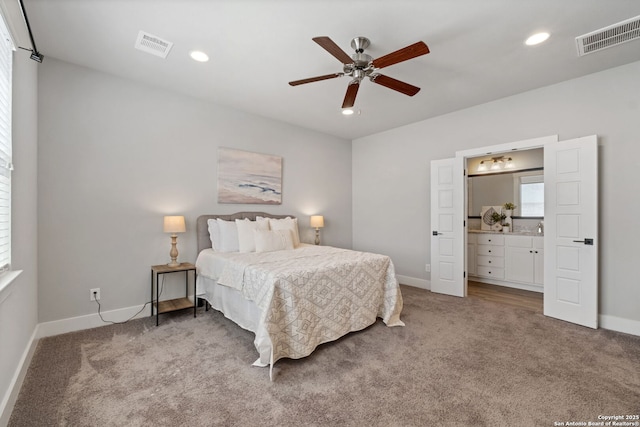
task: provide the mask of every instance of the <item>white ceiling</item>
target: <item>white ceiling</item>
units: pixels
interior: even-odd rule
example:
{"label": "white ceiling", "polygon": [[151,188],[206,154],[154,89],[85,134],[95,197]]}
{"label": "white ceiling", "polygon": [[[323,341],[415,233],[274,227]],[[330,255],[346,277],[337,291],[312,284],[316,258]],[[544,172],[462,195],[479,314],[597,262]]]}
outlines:
{"label": "white ceiling", "polygon": [[[353,139],[464,108],[628,63],[640,60],[640,39],[579,58],[576,52],[575,37],[627,19],[640,15],[640,1],[634,0],[401,0],[103,0],[23,0],[38,49],[46,58],[55,58],[168,89],[241,110],[349,139]],[[342,71],[341,63],[311,40],[316,36],[328,36],[349,54],[354,53],[349,43],[354,36],[368,36],[372,46],[365,52],[376,58],[421,40],[429,46],[431,53],[384,69],[384,74],[422,88],[416,96],[409,97],[365,80],[360,88],[355,106],[362,114],[346,117],[339,112],[349,79],[345,77],[291,87],[289,81]],[[166,60],[133,48],[139,29],[175,43]],[[551,32],[551,38],[542,45],[527,48],[523,43],[526,37],[541,30]],[[195,63],[188,55],[193,48],[205,51],[212,59],[206,63]]]}

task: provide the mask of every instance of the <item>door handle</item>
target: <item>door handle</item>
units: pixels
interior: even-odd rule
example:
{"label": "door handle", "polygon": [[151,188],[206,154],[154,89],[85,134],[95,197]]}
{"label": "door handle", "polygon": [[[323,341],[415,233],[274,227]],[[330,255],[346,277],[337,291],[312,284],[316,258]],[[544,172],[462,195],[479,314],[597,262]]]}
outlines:
{"label": "door handle", "polygon": [[578,243],[583,243],[586,245],[593,245],[594,243],[594,239],[592,238],[586,238],[582,240],[573,240],[573,242]]}
{"label": "door handle", "polygon": [[432,234],[434,236],[435,236],[441,235],[444,234],[437,231],[433,231]]}

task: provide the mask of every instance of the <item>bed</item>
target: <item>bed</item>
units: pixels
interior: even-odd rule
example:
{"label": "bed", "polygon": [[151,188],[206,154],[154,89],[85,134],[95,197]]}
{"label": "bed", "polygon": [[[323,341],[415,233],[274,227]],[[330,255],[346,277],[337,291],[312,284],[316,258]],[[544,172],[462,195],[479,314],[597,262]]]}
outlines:
{"label": "bed", "polygon": [[[361,330],[371,325],[380,317],[387,326],[405,326],[400,318],[403,302],[391,259],[387,256],[326,246],[319,246],[300,243],[294,249],[290,246],[282,250],[261,251],[258,236],[271,236],[277,232],[255,232],[257,251],[217,251],[212,248],[209,220],[225,226],[239,220],[238,227],[248,224],[247,219],[255,226],[257,222],[269,221],[273,228],[282,222],[292,220],[294,216],[274,215],[261,212],[241,212],[230,215],[203,215],[197,218],[197,242],[198,246],[196,294],[239,326],[255,333],[254,344],[259,356],[254,366],[270,366],[271,379],[274,362],[282,358],[301,359],[311,354],[318,345],[335,340],[351,332]],[[238,239],[246,242],[246,233]]]}

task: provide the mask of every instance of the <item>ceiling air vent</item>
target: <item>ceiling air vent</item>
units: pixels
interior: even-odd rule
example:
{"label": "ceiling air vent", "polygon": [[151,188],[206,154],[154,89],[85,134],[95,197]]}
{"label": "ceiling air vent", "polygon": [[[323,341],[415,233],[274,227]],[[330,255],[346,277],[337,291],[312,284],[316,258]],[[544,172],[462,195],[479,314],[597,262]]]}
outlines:
{"label": "ceiling air vent", "polygon": [[595,52],[633,40],[640,39],[640,16],[629,19],[593,32],[577,37],[576,40],[578,52],[578,56],[583,56],[587,54]]}
{"label": "ceiling air vent", "polygon": [[173,43],[162,39],[156,36],[150,34],[140,30],[135,44],[135,48],[148,53],[158,56],[162,58],[166,58],[170,50],[173,45]]}

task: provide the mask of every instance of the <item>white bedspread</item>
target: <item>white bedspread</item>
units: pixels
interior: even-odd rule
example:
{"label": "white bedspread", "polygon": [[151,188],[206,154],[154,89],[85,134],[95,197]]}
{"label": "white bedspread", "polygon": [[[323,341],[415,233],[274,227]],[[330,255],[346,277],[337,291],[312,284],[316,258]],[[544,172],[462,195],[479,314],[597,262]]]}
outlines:
{"label": "white bedspread", "polygon": [[196,263],[199,274],[242,292],[243,296],[256,304],[261,312],[260,323],[268,333],[272,346],[271,365],[282,357],[301,358],[311,354],[318,345],[335,340],[350,332],[363,329],[375,322],[378,316],[389,326],[403,326],[400,316],[403,303],[393,264],[388,256],[323,246],[304,245],[294,250],[259,253],[216,253],[212,251],[202,251]]}

